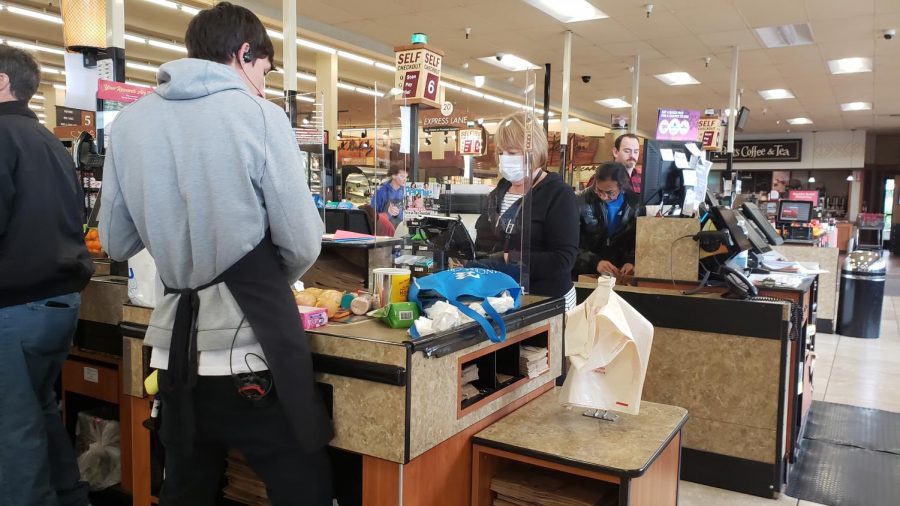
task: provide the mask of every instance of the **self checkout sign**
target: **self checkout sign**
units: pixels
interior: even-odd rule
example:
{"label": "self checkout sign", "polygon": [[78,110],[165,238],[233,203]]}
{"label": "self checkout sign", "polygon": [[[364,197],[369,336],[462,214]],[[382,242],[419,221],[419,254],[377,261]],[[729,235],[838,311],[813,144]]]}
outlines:
{"label": "self checkout sign", "polygon": [[422,104],[437,108],[441,107],[439,92],[443,52],[425,45],[422,43],[395,47],[395,86],[402,91],[395,99],[402,102],[406,105],[417,104]]}
{"label": "self checkout sign", "polygon": [[460,155],[470,155],[479,156],[483,154],[483,143],[482,130],[478,129],[465,129],[458,132],[459,152]]}

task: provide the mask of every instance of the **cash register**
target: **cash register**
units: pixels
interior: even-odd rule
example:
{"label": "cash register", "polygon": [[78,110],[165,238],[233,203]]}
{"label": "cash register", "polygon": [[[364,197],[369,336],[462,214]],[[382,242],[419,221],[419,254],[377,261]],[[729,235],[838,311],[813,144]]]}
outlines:
{"label": "cash register", "polygon": [[778,209],[776,217],[776,225],[780,230],[783,238],[793,240],[813,240],[812,228],[810,225],[813,209],[813,202],[809,201],[793,200],[781,200],[778,205]]}

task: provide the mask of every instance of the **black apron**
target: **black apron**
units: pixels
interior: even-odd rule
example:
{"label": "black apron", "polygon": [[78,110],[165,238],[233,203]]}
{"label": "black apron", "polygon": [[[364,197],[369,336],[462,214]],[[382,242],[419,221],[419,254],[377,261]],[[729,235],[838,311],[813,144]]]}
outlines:
{"label": "black apron", "polygon": [[314,380],[311,355],[295,302],[275,247],[268,233],[257,246],[210,283],[194,289],[175,290],[166,288],[166,293],[180,293],[173,329],[167,373],[159,387],[168,394],[178,394],[179,401],[173,406],[164,406],[164,416],[175,417],[182,432],[181,437],[185,449],[189,454],[193,446],[196,424],[193,414],[193,389],[197,382],[198,361],[196,321],[200,306],[198,291],[219,283],[225,283],[241,309],[263,351],[273,379],[278,399],[298,442],[303,450],[311,453],[323,447],[333,436],[332,426],[325,406]]}

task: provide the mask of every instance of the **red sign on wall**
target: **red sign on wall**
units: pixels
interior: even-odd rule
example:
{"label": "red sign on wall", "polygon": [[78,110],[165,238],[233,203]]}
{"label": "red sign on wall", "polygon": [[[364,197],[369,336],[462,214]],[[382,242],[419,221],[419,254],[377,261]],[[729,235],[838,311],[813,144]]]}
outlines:
{"label": "red sign on wall", "polygon": [[789,200],[809,201],[814,203],[814,205],[818,205],[819,197],[819,192],[816,190],[790,190],[789,193]]}

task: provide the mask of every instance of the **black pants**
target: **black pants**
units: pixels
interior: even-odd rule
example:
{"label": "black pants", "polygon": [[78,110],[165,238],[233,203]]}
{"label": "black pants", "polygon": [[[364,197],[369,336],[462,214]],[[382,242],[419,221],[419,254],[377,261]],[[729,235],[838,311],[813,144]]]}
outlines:
{"label": "black pants", "polygon": [[291,505],[330,506],[332,502],[331,467],[325,446],[312,454],[305,454],[296,442],[279,402],[269,402],[259,405],[239,397],[230,376],[199,376],[194,393],[194,412],[197,428],[193,449],[190,455],[186,455],[179,440],[181,432],[171,421],[167,425],[165,413],[166,405],[175,402],[168,394],[160,393],[162,406],[160,438],[165,448],[165,477],[160,495],[160,506],[214,506],[222,488],[227,452],[232,448],[242,452],[250,466],[265,484],[269,500],[274,506]]}

